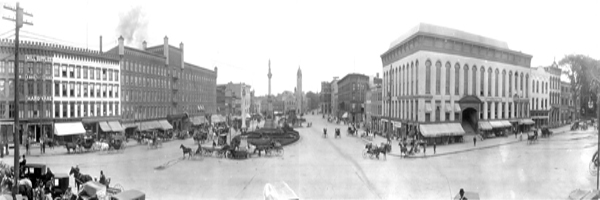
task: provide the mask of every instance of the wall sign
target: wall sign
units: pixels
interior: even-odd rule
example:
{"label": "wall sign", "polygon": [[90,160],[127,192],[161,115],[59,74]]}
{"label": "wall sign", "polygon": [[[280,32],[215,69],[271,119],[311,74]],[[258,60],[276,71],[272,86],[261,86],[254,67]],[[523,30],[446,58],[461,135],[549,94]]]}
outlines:
{"label": "wall sign", "polygon": [[53,60],[53,58],[49,56],[32,55],[25,55],[25,61],[40,62],[52,62]]}

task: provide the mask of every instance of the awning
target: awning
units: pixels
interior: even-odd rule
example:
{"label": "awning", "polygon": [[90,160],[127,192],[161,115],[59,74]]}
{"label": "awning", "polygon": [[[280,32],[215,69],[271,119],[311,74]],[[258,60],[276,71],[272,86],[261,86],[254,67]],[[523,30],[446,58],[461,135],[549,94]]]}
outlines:
{"label": "awning", "polygon": [[157,129],[162,127],[161,124],[160,125],[158,121],[148,121],[144,122],[141,122],[138,127],[138,130],[143,131],[148,130]]}
{"label": "awning", "polygon": [[447,112],[452,112],[453,108],[453,106],[452,108],[450,103],[446,103],[445,106],[446,113]]}
{"label": "awning", "polygon": [[98,122],[98,124],[101,130],[105,132],[109,132],[112,131],[112,130],[108,124],[107,122],[103,121],[102,122]]}
{"label": "awning", "polygon": [[251,118],[251,115],[247,113],[246,114],[245,118]]}
{"label": "awning", "polygon": [[166,130],[173,129],[172,125],[166,120],[159,120],[158,123],[160,124],[161,128],[161,129]]}
{"label": "awning", "polygon": [[421,134],[425,137],[432,137],[451,136],[459,136],[464,134],[465,133],[463,128],[462,127],[459,123],[441,123],[439,124],[421,124],[420,127]]}
{"label": "awning", "polygon": [[138,124],[134,123],[123,123],[122,126],[124,129],[130,128],[134,128],[138,127]]}
{"label": "awning", "polygon": [[189,117],[187,113],[179,113],[181,114],[177,114],[167,115],[167,119],[171,120],[178,119],[182,119],[188,117]]}
{"label": "awning", "polygon": [[198,116],[190,118],[190,122],[194,125],[199,125],[206,122],[206,118],[203,116]]}
{"label": "awning", "polygon": [[393,126],[396,128],[401,128],[401,122],[396,121],[392,121]]}
{"label": "awning", "polygon": [[214,123],[224,122],[225,121],[223,117],[219,115],[212,115],[211,118],[211,122]]}
{"label": "awning", "polygon": [[511,126],[509,122],[507,121],[491,121],[489,122],[493,129],[494,128],[502,128],[509,127]]}
{"label": "awning", "polygon": [[342,118],[348,118],[348,112],[345,112],[342,116]]}
{"label": "awning", "polygon": [[533,120],[529,119],[523,119],[519,121],[519,124],[530,125],[534,124],[535,122]]}
{"label": "awning", "polygon": [[455,103],[454,106],[454,111],[457,112],[461,112],[461,109],[459,104],[457,103]]}
{"label": "awning", "polygon": [[86,132],[81,122],[69,122],[67,123],[55,123],[55,135],[59,136],[74,135],[81,134],[85,134]]}
{"label": "awning", "polygon": [[432,112],[432,108],[430,104],[425,104],[425,112]]}
{"label": "awning", "polygon": [[486,121],[480,121],[479,123],[478,121],[479,129],[482,130],[491,130],[492,128],[492,127],[490,123]]}
{"label": "awning", "polygon": [[111,121],[109,122],[108,123],[108,124],[114,133],[115,132],[123,132],[124,130],[124,129],[118,121]]}

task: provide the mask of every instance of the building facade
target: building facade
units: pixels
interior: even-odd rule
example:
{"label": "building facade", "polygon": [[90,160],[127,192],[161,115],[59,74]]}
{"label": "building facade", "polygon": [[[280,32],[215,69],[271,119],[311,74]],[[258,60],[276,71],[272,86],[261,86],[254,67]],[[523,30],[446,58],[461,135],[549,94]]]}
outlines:
{"label": "building facade", "polygon": [[391,120],[402,123],[403,132],[411,135],[419,132],[428,142],[451,143],[461,139],[463,133],[479,133],[479,122],[494,122],[500,130],[508,125],[524,129],[534,122],[529,118],[529,96],[530,64],[532,56],[508,49],[508,45],[504,42],[453,29],[427,24],[420,24],[391,44],[389,50],[381,55],[384,75],[383,91],[391,90],[392,100],[383,99],[383,116],[388,116],[388,107],[391,103]]}
{"label": "building facade", "polygon": [[551,75],[542,67],[532,68],[531,73],[532,78],[531,97],[531,105],[530,109],[531,115],[536,127],[546,126],[549,125],[549,115],[551,108],[549,101],[550,98],[549,85]]}
{"label": "building facade", "polygon": [[342,114],[340,114],[338,102],[338,78],[336,77],[333,78],[335,79],[331,82],[330,86],[331,84],[331,110],[332,110],[331,114],[336,117],[339,118],[340,118]]}
{"label": "building facade", "polygon": [[331,108],[331,94],[332,96],[331,89],[331,85],[329,82],[323,81],[322,83],[321,81],[321,86],[320,103],[320,107],[321,113],[325,115],[330,114],[331,114],[332,109]]}
{"label": "building facade", "polygon": [[296,102],[295,101],[296,107],[296,113],[298,114],[303,113],[306,111],[304,109],[307,107],[304,96],[302,88],[302,73],[300,68],[299,66],[297,73],[297,82],[295,94]]}
{"label": "building facade", "polygon": [[560,103],[561,101],[560,110],[560,115],[561,124],[569,124],[576,120],[577,120],[577,110],[575,106],[571,90],[571,85],[569,82],[561,81],[561,96]]}
{"label": "building facade", "polygon": [[382,91],[381,84],[376,84],[369,88],[369,89],[366,93],[365,98],[366,100],[365,105],[366,123],[366,127],[371,130],[380,132],[382,131],[381,126],[381,116],[383,96]]}
{"label": "building facade", "polygon": [[13,123],[15,115],[19,113],[20,121],[19,133],[22,142],[38,142],[42,139],[75,134],[82,134],[88,131],[97,133],[98,126],[83,126],[82,122],[112,121],[117,123],[120,118],[121,104],[120,97],[121,93],[119,59],[115,56],[106,55],[96,51],[61,45],[38,42],[24,41],[20,42],[18,63],[19,61],[19,111],[15,113],[14,90],[14,40],[1,40],[0,45],[2,55],[5,59],[0,62],[0,130],[2,143],[12,142],[14,128]]}
{"label": "building facade", "polygon": [[547,67],[544,67],[544,70],[549,73],[548,91],[549,96],[548,99],[550,105],[550,109],[548,114],[549,122],[549,126],[554,127],[561,125],[561,116],[560,112],[561,102],[560,103],[561,95],[561,83],[560,78],[562,74],[562,70],[558,66],[556,62],[553,62],[553,64]]}
{"label": "building facade", "polygon": [[337,82],[338,86],[338,107],[341,113],[343,113],[341,118],[345,118],[351,122],[360,123],[365,122],[364,110],[363,106],[366,100],[365,95],[369,88],[369,77],[365,75],[361,74],[348,74]]}
{"label": "building facade", "polygon": [[251,86],[244,83],[233,83],[232,82],[225,84],[221,84],[217,86],[217,98],[219,103],[220,111],[219,113],[224,116],[229,116],[233,117],[242,115],[242,113],[246,113],[250,114],[251,102],[251,96],[250,94]]}
{"label": "building facade", "polygon": [[119,38],[118,45],[106,53],[119,56],[122,70],[121,78],[123,85],[123,94],[121,98],[123,105],[123,122],[127,128],[136,127],[140,130],[148,129],[167,120],[175,130],[187,130],[191,124],[191,118],[200,117],[216,112],[216,88],[217,69],[211,70],[185,62],[183,42],[179,44],[179,48],[169,45],[168,39],[165,35],[163,44],[147,48],[145,40],[142,49],[137,49],[125,46],[123,37]]}

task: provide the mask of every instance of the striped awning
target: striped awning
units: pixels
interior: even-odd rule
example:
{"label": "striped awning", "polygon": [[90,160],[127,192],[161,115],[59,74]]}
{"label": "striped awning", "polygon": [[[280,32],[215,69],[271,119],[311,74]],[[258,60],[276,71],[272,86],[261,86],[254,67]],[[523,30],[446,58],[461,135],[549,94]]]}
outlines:
{"label": "striped awning", "polygon": [[432,137],[451,136],[457,136],[464,135],[465,133],[464,129],[462,128],[461,124],[457,123],[441,123],[439,124],[421,124],[420,126],[420,130],[421,134],[425,137]]}
{"label": "striped awning", "polygon": [[509,127],[512,125],[507,121],[491,121],[489,122],[493,129],[494,128],[502,128]]}
{"label": "striped awning", "polygon": [[173,129],[172,125],[166,120],[159,120],[158,122],[160,125],[160,129],[166,130]]}
{"label": "striped awning", "polygon": [[149,130],[162,128],[161,123],[160,125],[158,121],[148,121],[144,122],[141,122],[138,127],[138,130],[143,131]]}
{"label": "striped awning", "polygon": [[492,129],[492,125],[487,121],[480,121],[479,123],[478,121],[479,129],[482,130],[490,130]]}
{"label": "striped awning", "polygon": [[529,119],[523,119],[519,121],[519,124],[530,125],[535,124],[535,122],[533,120]]}
{"label": "striped awning", "polygon": [[54,128],[55,126],[55,135],[59,136],[74,135],[81,134],[85,134],[86,132],[81,122],[69,122],[67,123],[55,123]]}

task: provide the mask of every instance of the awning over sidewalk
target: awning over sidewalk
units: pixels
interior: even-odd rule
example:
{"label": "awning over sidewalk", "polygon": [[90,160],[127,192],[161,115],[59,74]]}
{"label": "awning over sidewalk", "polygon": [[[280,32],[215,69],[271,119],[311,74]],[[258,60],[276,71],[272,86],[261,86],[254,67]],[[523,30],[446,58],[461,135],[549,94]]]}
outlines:
{"label": "awning over sidewalk", "polygon": [[162,128],[161,123],[160,125],[158,121],[148,121],[144,122],[141,122],[138,127],[138,130],[143,131],[149,130]]}
{"label": "awning over sidewalk", "polygon": [[166,120],[159,120],[158,123],[160,124],[161,128],[161,129],[166,130],[173,129],[172,125]]}
{"label": "awning over sidewalk", "polygon": [[55,135],[60,136],[72,135],[85,134],[86,132],[81,122],[70,122],[66,123],[55,123]]}
{"label": "awning over sidewalk", "polygon": [[102,122],[98,122],[98,124],[101,130],[105,132],[111,132],[112,130],[111,128],[106,121],[100,121]]}
{"label": "awning over sidewalk", "polygon": [[493,129],[494,128],[504,128],[509,127],[512,125],[507,121],[491,121],[489,122]]}
{"label": "awning over sidewalk", "polygon": [[492,128],[492,124],[491,126],[490,122],[486,121],[479,121],[478,123],[480,131],[481,130],[491,130]]}
{"label": "awning over sidewalk", "polygon": [[393,126],[396,128],[401,128],[401,125],[402,123],[398,121],[392,121]]}
{"label": "awning over sidewalk", "polygon": [[345,112],[342,116],[342,118],[348,118],[348,112]]}
{"label": "awning over sidewalk", "polygon": [[123,132],[124,130],[125,129],[121,126],[120,122],[116,121],[109,121],[111,122],[107,122],[110,127],[111,128],[113,132]]}
{"label": "awning over sidewalk", "polygon": [[203,116],[198,116],[190,118],[190,122],[194,125],[199,125],[206,122],[207,121],[205,117]]}
{"label": "awning over sidewalk", "polygon": [[211,122],[214,123],[224,122],[225,121],[224,117],[223,117],[220,115],[212,115],[211,118]]}
{"label": "awning over sidewalk", "polygon": [[432,137],[451,136],[459,136],[464,134],[465,132],[461,125],[458,123],[442,123],[438,124],[421,124],[420,126],[421,134],[425,137]]}
{"label": "awning over sidewalk", "polygon": [[523,119],[519,121],[519,125],[523,124],[524,125],[531,125],[536,123],[532,120],[530,119]]}

